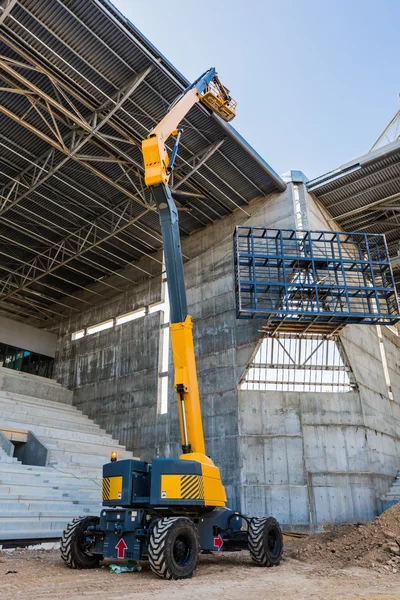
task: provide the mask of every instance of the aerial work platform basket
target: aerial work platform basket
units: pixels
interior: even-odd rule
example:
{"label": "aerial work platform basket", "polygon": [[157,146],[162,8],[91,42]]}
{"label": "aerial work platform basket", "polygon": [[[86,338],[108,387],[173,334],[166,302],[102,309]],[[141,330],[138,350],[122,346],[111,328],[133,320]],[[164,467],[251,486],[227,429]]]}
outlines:
{"label": "aerial work platform basket", "polygon": [[385,238],[383,235],[352,232],[280,230],[261,227],[237,226],[234,235],[234,245],[237,319],[262,318],[265,322],[262,328],[266,333],[271,334],[279,330],[283,331],[333,334],[348,324],[393,324],[399,320],[399,306]]}

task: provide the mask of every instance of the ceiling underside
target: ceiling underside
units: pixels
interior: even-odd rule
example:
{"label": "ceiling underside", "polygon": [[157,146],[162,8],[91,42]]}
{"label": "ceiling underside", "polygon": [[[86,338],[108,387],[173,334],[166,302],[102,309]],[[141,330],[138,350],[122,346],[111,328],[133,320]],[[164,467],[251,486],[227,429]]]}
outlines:
{"label": "ceiling underside", "polygon": [[395,279],[398,290],[400,293],[400,141],[394,141],[308,183],[308,191],[314,193],[344,231],[362,231],[366,233],[377,233],[385,235],[390,255]]}
{"label": "ceiling underside", "polygon": [[[21,321],[51,326],[72,310],[80,310],[127,286],[130,282],[120,271],[147,256],[152,261],[162,245],[159,221],[149,190],[144,186],[140,142],[163,116],[188,82],[107,0],[0,0],[0,313]],[[184,130],[172,186],[180,211],[181,234],[185,236],[228,215],[237,209],[244,211],[249,203],[285,186],[281,179],[233,129],[209,113],[205,107],[196,105],[183,122]],[[89,290],[99,281],[94,290],[77,300],[75,294],[82,289]],[[111,285],[106,277],[116,273],[119,283]]]}

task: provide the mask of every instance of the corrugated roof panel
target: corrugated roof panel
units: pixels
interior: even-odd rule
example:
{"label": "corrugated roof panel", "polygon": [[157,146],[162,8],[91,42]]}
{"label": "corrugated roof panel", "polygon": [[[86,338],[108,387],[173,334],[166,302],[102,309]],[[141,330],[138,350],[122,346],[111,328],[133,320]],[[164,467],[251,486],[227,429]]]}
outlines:
{"label": "corrugated roof panel", "polygon": [[[380,233],[386,236],[390,257],[399,257],[400,248],[400,141],[391,143],[357,159],[332,172],[307,183],[309,191],[315,194],[323,205],[337,221],[344,230],[363,231],[367,233]],[[394,205],[394,209],[388,208]]]}
{"label": "corrugated roof panel", "polygon": [[[0,183],[6,202],[0,229],[0,245],[8,235],[14,235],[11,266],[17,278],[27,272],[40,251],[44,261],[56,254],[59,243],[66,241],[69,270],[61,260],[53,262],[53,271],[34,283],[25,278],[27,289],[43,290],[54,282],[53,295],[87,286],[94,271],[96,279],[160,249],[162,244],[159,221],[148,189],[143,186],[143,172],[140,142],[164,115],[170,105],[189,83],[146,38],[107,1],[93,0],[20,0],[1,25],[0,52],[6,62],[0,68],[0,86],[21,87],[22,95],[5,91],[0,93],[3,112],[0,116]],[[188,234],[277,189],[284,189],[285,184],[232,127],[221,122],[204,107],[197,104],[183,121],[184,132],[176,170],[175,181],[190,171],[194,156],[205,150],[214,142],[224,140],[222,146],[178,189],[201,197],[177,195],[182,235]],[[139,72],[149,67],[153,68],[145,79],[101,129],[86,137],[93,122],[99,123]],[[11,265],[0,257],[0,285]],[[72,261],[74,245],[85,252]],[[61,273],[64,277],[63,286],[55,284]],[[4,115],[6,109],[14,114],[14,119]],[[0,310],[5,310],[0,295]],[[82,272],[79,276],[72,268]]]}

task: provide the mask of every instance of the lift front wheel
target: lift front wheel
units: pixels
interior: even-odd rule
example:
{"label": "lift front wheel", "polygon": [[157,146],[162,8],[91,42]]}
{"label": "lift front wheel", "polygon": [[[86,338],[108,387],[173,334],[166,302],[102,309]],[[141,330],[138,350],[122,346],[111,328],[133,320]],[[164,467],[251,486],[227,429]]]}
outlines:
{"label": "lift front wheel", "polygon": [[278,522],[273,517],[267,518],[252,518],[249,524],[248,533],[248,546],[251,557],[257,565],[265,567],[271,567],[279,564],[282,556],[283,546],[283,536]]}
{"label": "lift front wheel", "polygon": [[72,520],[64,531],[62,536],[60,549],[62,558],[66,565],[74,569],[86,569],[97,568],[102,557],[99,555],[94,555],[90,554],[87,539],[88,535],[87,530],[89,526],[96,526],[99,522],[99,517],[95,516],[88,516],[86,517],[79,517]]}
{"label": "lift front wheel", "polygon": [[199,551],[199,540],[197,531],[194,525],[190,519],[183,517],[161,518],[155,525],[152,531],[149,542],[148,551],[149,560],[152,571],[159,577],[167,579],[182,579],[191,577],[197,566]]}

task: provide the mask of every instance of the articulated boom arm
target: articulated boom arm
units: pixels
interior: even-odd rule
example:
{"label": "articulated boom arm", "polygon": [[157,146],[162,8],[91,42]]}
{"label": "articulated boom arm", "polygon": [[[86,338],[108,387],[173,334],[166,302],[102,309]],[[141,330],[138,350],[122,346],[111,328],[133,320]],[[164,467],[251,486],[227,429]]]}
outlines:
{"label": "articulated boom arm", "polygon": [[[183,453],[208,464],[212,472],[217,471],[211,460],[204,456],[205,450],[192,331],[192,321],[188,313],[177,209],[168,186],[168,181],[174,165],[182,130],[178,129],[179,124],[196,102],[201,101],[227,122],[235,116],[236,104],[231,98],[227,89],[220,82],[213,67],[185,90],[181,97],[173,104],[167,114],[142,143],[145,171],[145,183],[152,191],[159,213],[162,233],[170,303],[171,322],[170,327],[175,376],[175,384],[178,400],[180,427]],[[177,137],[170,159],[164,144],[172,134]],[[221,483],[220,496],[225,497]]]}
{"label": "articulated boom arm", "polygon": [[[179,124],[195,104],[200,101],[226,121],[233,119],[236,113],[236,102],[230,97],[229,92],[221,83],[214,68],[210,68],[185,90],[181,96],[174,102],[166,115],[142,143],[142,148],[145,167],[145,182],[147,186],[163,184],[167,185],[172,171],[180,136]],[[171,135],[177,136],[177,142],[170,159],[165,144]]]}

